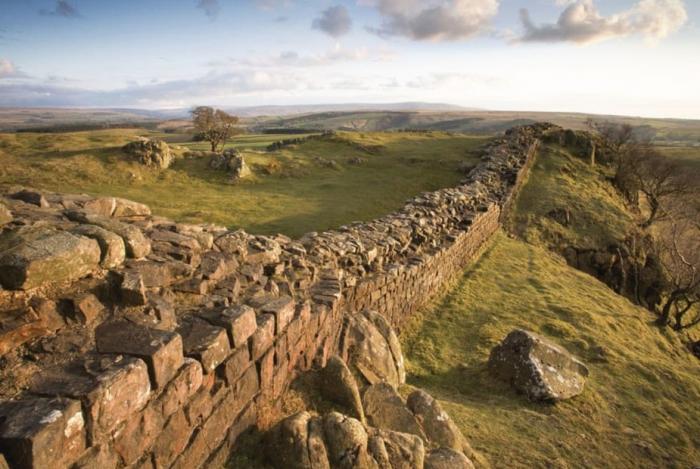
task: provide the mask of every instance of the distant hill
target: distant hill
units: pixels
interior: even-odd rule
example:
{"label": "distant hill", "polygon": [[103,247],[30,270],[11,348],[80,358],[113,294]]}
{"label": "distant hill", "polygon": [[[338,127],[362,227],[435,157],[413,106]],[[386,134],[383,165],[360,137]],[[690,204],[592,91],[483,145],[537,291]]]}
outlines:
{"label": "distant hill", "polygon": [[272,116],[289,116],[303,114],[312,114],[334,112],[390,111],[429,111],[438,112],[461,111],[476,110],[476,108],[469,108],[450,104],[440,103],[414,102],[405,102],[401,103],[351,103],[329,104],[303,105],[274,105],[243,107],[228,107],[223,109],[243,117]]}

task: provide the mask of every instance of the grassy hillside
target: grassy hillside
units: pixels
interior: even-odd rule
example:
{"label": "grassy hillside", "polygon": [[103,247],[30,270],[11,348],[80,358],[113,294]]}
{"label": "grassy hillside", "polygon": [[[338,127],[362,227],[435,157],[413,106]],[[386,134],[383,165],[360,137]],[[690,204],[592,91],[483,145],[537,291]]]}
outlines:
{"label": "grassy hillside", "polygon": [[637,128],[640,135],[668,145],[697,146],[700,139],[700,121],[696,120],[642,118],[635,117],[591,115],[586,114],[509,111],[486,111],[474,110],[468,111],[416,112],[376,111],[367,111],[325,112],[296,116],[260,118],[251,120],[251,125],[257,128],[333,129],[367,131],[383,131],[409,128],[458,132],[490,134],[501,132],[513,126],[543,121],[549,121],[566,128],[584,129],[588,118],[629,124]]}
{"label": "grassy hillside", "polygon": [[[411,385],[422,387],[439,398],[474,446],[498,468],[556,467],[560,468],[589,467],[650,468],[667,467],[690,468],[700,460],[697,436],[700,432],[700,384],[699,363],[683,346],[675,333],[653,328],[651,313],[630,303],[593,278],[571,268],[542,248],[500,234],[479,262],[467,271],[454,290],[424,313],[423,320],[402,337]],[[562,345],[585,361],[591,372],[583,395],[555,405],[532,403],[492,377],[485,368],[490,350],[514,328],[524,328],[541,334]]]}
{"label": "grassy hillside", "polygon": [[[623,235],[632,218],[600,169],[595,170],[557,146],[542,149],[516,205],[511,227],[520,237],[499,234],[476,265],[471,266],[451,292],[423,312],[402,336],[409,374],[409,384],[422,387],[439,398],[477,449],[481,450],[497,468],[557,467],[688,468],[700,462],[700,362],[688,352],[678,334],[652,326],[654,316],[648,311],[629,302],[592,277],[573,269],[546,248],[559,242],[595,246]],[[528,329],[548,337],[581,358],[592,370],[583,395],[555,405],[532,403],[492,377],[485,366],[491,349],[514,328]],[[546,215],[554,208],[569,208],[572,212],[571,224],[563,226]]]}
{"label": "grassy hillside", "polygon": [[[309,231],[323,230],[354,221],[372,219],[401,207],[405,200],[419,193],[455,184],[462,177],[456,170],[460,162],[473,160],[472,150],[485,142],[486,138],[440,133],[421,134],[399,133],[342,134],[338,139],[312,141],[274,153],[258,151],[273,141],[291,137],[287,135],[242,135],[229,146],[241,147],[255,177],[235,185],[229,185],[225,174],[208,168],[208,158],[189,159],[179,158],[170,169],[163,171],[149,169],[129,160],[120,147],[138,135],[163,135],[141,130],[106,130],[97,131],[53,134],[0,134],[0,184],[18,184],[56,191],[121,196],[149,204],[156,214],[187,222],[211,222],[233,227],[241,227],[256,233],[284,233],[295,237]],[[205,149],[206,144],[185,142],[181,137],[182,154],[187,147]],[[361,164],[351,164],[349,159],[361,157]],[[371,148],[371,152],[363,151],[362,146]]]}

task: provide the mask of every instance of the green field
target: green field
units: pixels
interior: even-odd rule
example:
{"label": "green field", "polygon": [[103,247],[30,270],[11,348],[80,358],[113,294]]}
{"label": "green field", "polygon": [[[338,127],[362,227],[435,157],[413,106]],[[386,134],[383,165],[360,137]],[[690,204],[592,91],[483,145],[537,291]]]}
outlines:
{"label": "green field", "polygon": [[[253,178],[230,186],[226,174],[208,168],[208,158],[178,158],[170,169],[162,171],[147,168],[129,160],[120,147],[140,135],[163,137],[179,142],[175,151],[183,155],[187,149],[208,149],[206,142],[188,142],[188,137],[132,129],[43,134],[37,133],[0,134],[0,185],[19,184],[53,191],[120,196],[148,204],[156,214],[187,222],[210,222],[263,234],[282,233],[297,237],[306,232],[334,228],[353,221],[371,220],[401,207],[407,199],[421,192],[454,185],[462,176],[457,170],[459,163],[476,161],[472,150],[486,142],[487,138],[442,133],[340,133],[338,138],[312,141],[274,153],[262,151],[272,141],[299,137],[295,135],[240,135],[229,146],[241,148],[254,174]],[[350,159],[359,157],[362,164],[351,164]]]}
{"label": "green field", "polygon": [[[466,270],[454,289],[423,311],[401,338],[407,358],[410,385],[421,387],[438,397],[472,443],[496,468],[575,468],[606,467],[625,468],[693,468],[700,460],[700,378],[699,361],[689,353],[680,334],[655,327],[652,313],[629,302],[592,277],[572,268],[546,248],[561,241],[593,246],[617,238],[633,220],[601,170],[595,170],[558,147],[544,147],[516,204],[511,226],[519,238],[499,234],[479,261]],[[491,349],[514,328],[529,329],[557,342],[582,359],[591,371],[584,394],[556,405],[532,403],[492,377],[485,366]],[[565,228],[544,216],[551,208],[570,207],[574,215],[572,224]]]}

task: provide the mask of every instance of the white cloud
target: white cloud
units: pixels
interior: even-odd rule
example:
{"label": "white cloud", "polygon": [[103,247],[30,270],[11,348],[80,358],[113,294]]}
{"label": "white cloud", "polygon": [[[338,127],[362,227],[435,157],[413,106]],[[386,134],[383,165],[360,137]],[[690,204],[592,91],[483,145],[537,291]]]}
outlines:
{"label": "white cloud", "polygon": [[525,42],[573,42],[582,44],[597,42],[612,38],[640,34],[651,40],[661,39],[681,28],[688,18],[683,0],[641,0],[630,9],[606,17],[601,14],[593,0],[578,0],[574,1],[556,0],[560,4],[568,4],[555,24],[535,25],[527,9],[521,9],[521,19],[525,32],[518,40]]}
{"label": "white cloud", "polygon": [[370,27],[369,30],[381,36],[402,36],[417,40],[444,41],[451,41],[467,39],[484,31],[498,11],[499,5],[499,0],[358,0],[360,4],[374,6],[383,17],[383,23],[378,27]]}
{"label": "white cloud", "polygon": [[352,19],[347,9],[341,5],[335,5],[321,12],[321,16],[313,20],[311,28],[319,30],[333,37],[337,38],[348,33],[352,26]]}

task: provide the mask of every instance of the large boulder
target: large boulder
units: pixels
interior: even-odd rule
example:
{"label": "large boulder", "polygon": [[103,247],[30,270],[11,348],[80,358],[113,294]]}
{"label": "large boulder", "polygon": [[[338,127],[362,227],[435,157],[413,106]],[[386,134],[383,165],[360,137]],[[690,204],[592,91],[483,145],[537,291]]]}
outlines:
{"label": "large boulder", "polygon": [[341,405],[352,411],[354,417],[365,423],[365,416],[360,395],[355,379],[345,363],[340,357],[335,355],[330,357],[326,365],[320,372],[320,392],[326,399]]}
{"label": "large boulder", "polygon": [[589,374],[587,367],[581,362],[561,347],[550,342],[537,334],[523,330],[514,330],[497,346],[492,350],[489,360],[489,366],[496,376],[511,383],[515,389],[527,395],[531,400],[542,401],[556,401],[573,397],[579,394],[583,391],[585,380]]}
{"label": "large boulder", "polygon": [[420,437],[425,440],[426,436],[415,417],[403,401],[401,397],[393,387],[386,383],[378,383],[368,387],[364,394],[363,399],[365,411],[370,425],[379,428],[409,433]]}
{"label": "large boulder", "polygon": [[344,343],[349,367],[365,380],[369,384],[374,384],[385,382],[395,388],[405,382],[405,368],[400,346],[397,337],[385,319],[376,312],[367,311],[350,316],[345,330]]}
{"label": "large boulder", "polygon": [[83,277],[97,268],[101,258],[101,252],[97,241],[86,237],[44,226],[15,231],[5,234],[0,241],[0,284],[8,289],[25,290],[58,282],[75,280]]}
{"label": "large boulder", "polygon": [[274,468],[283,469],[420,469],[424,468],[425,448],[422,440],[415,435],[387,430],[365,427],[360,421],[334,411],[323,416],[312,416],[307,412],[300,412],[281,421],[266,434],[267,455]]}
{"label": "large boulder", "polygon": [[130,155],[136,160],[145,166],[165,169],[169,167],[175,159],[166,142],[159,140],[153,140],[142,137],[137,141],[131,142],[124,146],[123,150]]}
{"label": "large boulder", "polygon": [[463,454],[448,448],[439,448],[432,451],[426,455],[424,469],[474,469],[473,463]]}

